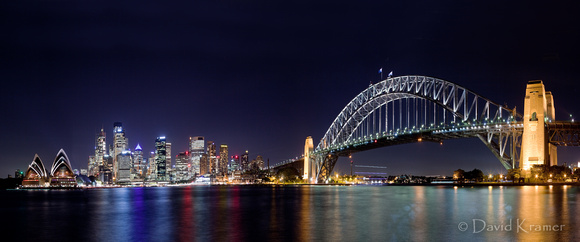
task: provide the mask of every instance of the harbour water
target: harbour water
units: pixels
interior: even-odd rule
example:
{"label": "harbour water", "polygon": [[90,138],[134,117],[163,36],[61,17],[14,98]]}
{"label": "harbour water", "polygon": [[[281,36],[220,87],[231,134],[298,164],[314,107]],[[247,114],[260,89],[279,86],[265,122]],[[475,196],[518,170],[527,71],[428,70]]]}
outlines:
{"label": "harbour water", "polygon": [[24,241],[405,241],[409,240],[416,241],[510,241],[514,240],[557,241],[578,241],[580,237],[580,186],[496,186],[492,187],[414,186],[192,186],[188,187],[168,187],[30,191],[14,190],[0,191],[0,213],[2,217],[2,237]]}

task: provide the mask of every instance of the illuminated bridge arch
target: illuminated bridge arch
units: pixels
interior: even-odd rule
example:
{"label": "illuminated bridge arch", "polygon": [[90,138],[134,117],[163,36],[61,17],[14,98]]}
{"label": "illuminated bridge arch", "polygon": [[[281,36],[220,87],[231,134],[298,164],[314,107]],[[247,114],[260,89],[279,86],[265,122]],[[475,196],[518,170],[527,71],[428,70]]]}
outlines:
{"label": "illuminated bridge arch", "polygon": [[507,169],[512,168],[517,157],[516,146],[519,145],[516,133],[521,133],[521,115],[517,114],[515,108],[511,109],[493,102],[463,87],[451,82],[427,76],[400,76],[387,79],[368,87],[349,102],[336,117],[315,149],[312,155],[316,157],[317,179],[322,180],[328,177],[333,168],[338,156],[347,156],[351,153],[383,146],[414,142],[423,140],[440,141],[445,139],[469,137],[479,137],[491,150]]}

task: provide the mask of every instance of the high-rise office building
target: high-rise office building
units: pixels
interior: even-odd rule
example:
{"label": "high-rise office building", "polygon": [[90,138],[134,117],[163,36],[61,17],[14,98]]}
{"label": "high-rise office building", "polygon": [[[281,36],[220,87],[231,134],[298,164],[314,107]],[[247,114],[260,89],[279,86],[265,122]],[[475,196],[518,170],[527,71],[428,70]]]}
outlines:
{"label": "high-rise office building", "polygon": [[91,171],[91,174],[89,174],[94,176],[94,175],[98,174],[98,166],[95,161],[95,156],[90,155],[88,159],[88,170]]}
{"label": "high-rise office building", "polygon": [[99,180],[104,184],[111,184],[113,181],[112,171],[113,169],[113,159],[110,155],[106,154],[103,157],[103,165],[99,166]]}
{"label": "high-rise office building", "polygon": [[201,174],[200,163],[201,156],[205,153],[205,144],[204,137],[202,136],[197,136],[193,137],[189,137],[189,150],[191,162],[190,173],[193,176]]}
{"label": "high-rise office building", "polygon": [[168,143],[167,141],[166,146],[166,169],[168,170],[172,169],[172,158],[171,147],[171,143]]}
{"label": "high-rise office building", "polygon": [[119,166],[117,158],[119,154],[122,154],[122,152],[128,150],[128,140],[125,135],[125,131],[124,130],[121,122],[115,122],[113,131],[114,135],[114,145],[113,152],[112,156],[114,160],[113,169],[113,176],[114,180],[115,180],[118,173]]}
{"label": "high-rise office building", "polygon": [[131,179],[138,179],[143,178],[144,173],[143,172],[145,165],[143,161],[143,154],[141,146],[138,144],[135,149],[133,153],[133,160],[131,172]]}
{"label": "high-rise office building", "polygon": [[228,145],[226,144],[221,144],[220,147],[220,156],[218,168],[218,173],[223,175],[227,175],[228,171],[228,157],[229,159],[228,152]]}
{"label": "high-rise office building", "polygon": [[229,173],[233,173],[233,172],[241,170],[240,163],[240,156],[238,155],[232,155],[231,158],[229,166]]}
{"label": "high-rise office building", "polygon": [[201,154],[200,159],[200,175],[210,174],[211,172],[209,162],[208,155],[204,153],[205,154]]}
{"label": "high-rise office building", "polygon": [[190,179],[189,170],[188,168],[192,165],[189,162],[190,158],[190,154],[189,151],[185,151],[187,152],[180,152],[176,157],[176,163],[175,168],[176,172],[175,173],[176,177],[175,181],[185,181]]}
{"label": "high-rise office building", "polygon": [[131,158],[131,152],[127,150],[126,150],[117,155],[118,170],[117,173],[116,183],[119,184],[127,184],[131,182],[131,169],[132,163]]}
{"label": "high-rise office building", "polygon": [[150,157],[148,159],[147,174],[147,178],[150,180],[156,180],[156,174],[157,166],[155,162],[156,153],[153,151],[150,153]]}
{"label": "high-rise office building", "polygon": [[166,140],[164,136],[160,137],[157,137],[155,144],[156,149],[155,152],[156,175],[156,180],[159,181],[168,181],[167,167],[166,152]]}
{"label": "high-rise office building", "polygon": [[247,149],[244,154],[241,155],[241,167],[242,171],[245,171],[250,170],[249,167],[249,154]]}
{"label": "high-rise office building", "polygon": [[95,144],[95,152],[94,156],[90,156],[89,158],[88,171],[88,175],[98,177],[99,170],[99,166],[105,165],[103,161],[103,157],[106,153],[107,148],[106,145],[106,135],[103,129],[101,129],[101,131],[96,135]]}
{"label": "high-rise office building", "polygon": [[214,142],[212,141],[208,141],[207,145],[207,149],[209,162],[209,173],[214,174],[216,173],[218,169],[217,164],[217,160],[216,147]]}
{"label": "high-rise office building", "polygon": [[98,133],[96,138],[95,153],[95,161],[97,165],[97,166],[102,165],[106,165],[106,161],[104,159],[104,155],[108,154],[107,153],[106,138],[106,134],[103,128],[102,128],[100,132]]}

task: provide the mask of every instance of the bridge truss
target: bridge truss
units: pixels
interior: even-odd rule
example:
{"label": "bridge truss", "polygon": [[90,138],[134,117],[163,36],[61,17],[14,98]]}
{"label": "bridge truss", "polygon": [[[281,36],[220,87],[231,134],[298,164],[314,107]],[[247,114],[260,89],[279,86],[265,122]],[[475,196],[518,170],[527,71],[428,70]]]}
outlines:
{"label": "bridge truss", "polygon": [[401,76],[387,79],[368,87],[349,102],[337,116],[317,146],[312,154],[316,163],[316,181],[324,181],[329,178],[339,156],[348,156],[353,153],[379,147],[406,143],[426,141],[440,142],[446,139],[477,137],[492,151],[506,169],[514,168],[519,157],[522,129],[522,116],[513,109],[495,103],[469,90],[454,83],[435,78],[423,76]]}

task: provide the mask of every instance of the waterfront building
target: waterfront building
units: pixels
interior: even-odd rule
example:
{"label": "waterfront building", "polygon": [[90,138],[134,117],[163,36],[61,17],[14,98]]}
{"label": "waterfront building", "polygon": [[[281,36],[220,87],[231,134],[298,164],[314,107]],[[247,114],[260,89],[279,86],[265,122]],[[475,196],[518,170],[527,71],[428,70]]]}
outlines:
{"label": "waterfront building", "polygon": [[208,160],[208,155],[204,153],[205,154],[201,154],[200,159],[200,175],[204,175],[209,174],[211,173],[209,159]]}
{"label": "waterfront building", "polygon": [[145,165],[143,161],[143,154],[141,146],[138,144],[135,149],[132,155],[133,155],[132,165],[131,172],[131,178],[132,180],[137,179],[139,179],[143,177],[143,171],[145,167]]}
{"label": "waterfront building", "polygon": [[190,172],[191,176],[194,176],[202,174],[201,172],[200,163],[201,157],[205,152],[205,144],[204,137],[202,136],[197,136],[193,137],[190,137],[189,143],[190,163],[191,163]]}
{"label": "waterfront building", "polygon": [[176,181],[184,181],[189,180],[191,176],[189,174],[189,169],[188,169],[191,165],[189,162],[190,158],[189,155],[190,155],[189,151],[185,151],[187,152],[180,152],[176,157],[176,167],[175,169]]}
{"label": "waterfront building", "polygon": [[207,149],[209,162],[209,173],[214,174],[216,173],[218,169],[217,166],[217,157],[215,143],[212,141],[208,141]]}
{"label": "waterfront building", "polygon": [[163,137],[157,137],[155,144],[156,149],[155,152],[156,177],[155,180],[160,181],[168,181],[167,166],[167,161],[166,154],[167,156],[166,147],[166,137],[162,136]]}
{"label": "waterfront building", "polygon": [[33,160],[26,170],[22,184],[23,187],[46,187],[48,179],[48,174],[43,163],[39,156],[36,153]]}
{"label": "waterfront building", "polygon": [[76,187],[76,179],[70,164],[69,159],[65,152],[61,149],[57,154],[51,168],[50,173],[50,187]]}
{"label": "waterfront building", "polygon": [[229,159],[228,152],[228,145],[226,144],[221,144],[220,147],[220,155],[218,167],[218,174],[225,175],[227,175],[228,171],[228,157]]}
{"label": "waterfront building", "polygon": [[114,135],[114,146],[112,156],[114,160],[113,167],[113,176],[115,180],[118,172],[118,166],[119,166],[117,158],[119,154],[120,154],[124,151],[128,150],[128,140],[125,135],[125,131],[124,130],[121,122],[115,122],[113,131]]}
{"label": "waterfront building", "polygon": [[118,170],[116,180],[115,180],[117,184],[126,184],[130,183],[131,179],[131,171],[132,161],[131,152],[127,150],[122,152],[122,153],[117,155]]}

